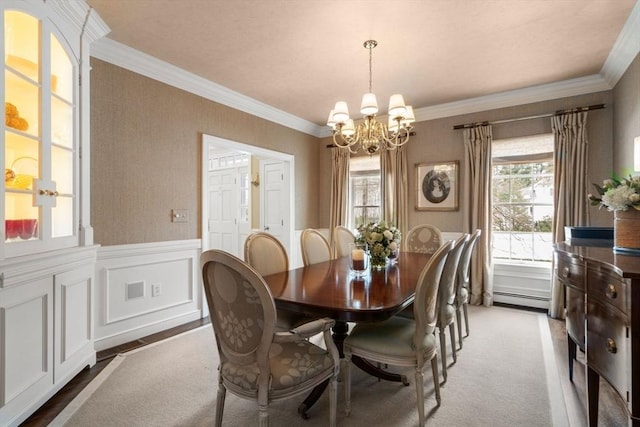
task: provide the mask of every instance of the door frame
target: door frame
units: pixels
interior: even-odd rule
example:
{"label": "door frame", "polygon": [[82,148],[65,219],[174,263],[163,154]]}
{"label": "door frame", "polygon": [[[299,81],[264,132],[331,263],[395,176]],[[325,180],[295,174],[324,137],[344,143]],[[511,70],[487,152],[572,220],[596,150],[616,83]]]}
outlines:
{"label": "door frame", "polygon": [[[202,134],[202,145],[201,184],[202,188],[201,195],[202,216],[201,221],[201,230],[202,250],[209,249],[209,240],[207,231],[209,214],[207,201],[208,171],[208,153],[210,147],[215,147],[230,151],[244,152],[253,155],[279,160],[285,162],[289,167],[289,187],[290,195],[295,194],[295,157],[291,154],[276,151],[230,140],[207,134]],[[293,203],[293,197],[289,197],[289,225],[288,248],[294,248],[295,240],[295,203]],[[261,205],[260,210],[264,209]]]}

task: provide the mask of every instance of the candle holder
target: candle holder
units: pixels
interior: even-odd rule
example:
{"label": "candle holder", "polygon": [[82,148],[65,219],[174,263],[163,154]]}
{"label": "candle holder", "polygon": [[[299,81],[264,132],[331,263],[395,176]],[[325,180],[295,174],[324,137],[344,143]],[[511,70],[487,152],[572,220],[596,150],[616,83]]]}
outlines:
{"label": "candle holder", "polygon": [[356,276],[361,276],[365,274],[368,268],[369,260],[369,255],[367,249],[366,244],[360,243],[354,243],[350,245],[350,269],[354,272]]}

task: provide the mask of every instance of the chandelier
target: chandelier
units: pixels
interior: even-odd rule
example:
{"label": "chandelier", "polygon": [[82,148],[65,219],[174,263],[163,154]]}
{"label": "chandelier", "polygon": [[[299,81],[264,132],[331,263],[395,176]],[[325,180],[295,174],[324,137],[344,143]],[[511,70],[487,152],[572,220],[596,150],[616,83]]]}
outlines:
{"label": "chandelier", "polygon": [[333,142],[338,147],[347,149],[352,153],[356,153],[361,149],[368,154],[372,154],[382,150],[392,150],[408,142],[415,119],[412,106],[405,106],[402,94],[395,94],[390,97],[388,113],[388,125],[375,120],[378,109],[376,97],[372,90],[372,51],[377,45],[377,41],[373,40],[364,41],[364,47],[369,50],[369,92],[363,95],[360,112],[365,119],[356,126],[353,120],[349,118],[349,113],[347,103],[343,101],[336,102],[334,109],[330,111],[327,125],[332,128]]}

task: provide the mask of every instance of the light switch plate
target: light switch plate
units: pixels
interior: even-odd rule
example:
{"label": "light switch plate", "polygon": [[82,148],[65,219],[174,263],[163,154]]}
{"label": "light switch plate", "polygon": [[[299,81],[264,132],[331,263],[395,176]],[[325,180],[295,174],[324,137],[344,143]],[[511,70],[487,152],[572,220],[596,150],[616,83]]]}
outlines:
{"label": "light switch plate", "polygon": [[173,222],[188,222],[189,220],[188,214],[188,210],[186,209],[172,209],[171,215],[172,221]]}

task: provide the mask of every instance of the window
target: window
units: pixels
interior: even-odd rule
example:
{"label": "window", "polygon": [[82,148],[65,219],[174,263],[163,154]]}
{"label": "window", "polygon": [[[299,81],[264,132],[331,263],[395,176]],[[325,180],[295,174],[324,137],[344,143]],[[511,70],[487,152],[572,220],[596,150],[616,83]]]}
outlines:
{"label": "window", "polygon": [[349,195],[349,227],[354,230],[360,225],[379,221],[381,217],[381,190],[380,167],[379,156],[363,156],[350,158]]}
{"label": "window", "polygon": [[493,242],[493,259],[523,262],[542,261],[551,261],[553,252],[551,231],[554,208],[553,203],[553,134],[545,134],[519,138],[500,140],[494,140],[492,144],[492,168],[493,216],[492,220]]}

